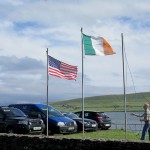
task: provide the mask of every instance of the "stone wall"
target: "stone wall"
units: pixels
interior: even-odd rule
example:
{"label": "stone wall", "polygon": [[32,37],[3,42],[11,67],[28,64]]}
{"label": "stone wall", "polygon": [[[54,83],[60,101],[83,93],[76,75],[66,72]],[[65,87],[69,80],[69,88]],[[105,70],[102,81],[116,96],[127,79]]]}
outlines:
{"label": "stone wall", "polygon": [[110,140],[102,140],[76,139],[58,138],[48,137],[40,135],[41,136],[21,135],[14,135],[0,134],[0,150],[110,150],[149,150],[150,148],[150,142],[145,142],[140,141],[138,142],[132,141],[128,141],[122,140],[124,141]]}

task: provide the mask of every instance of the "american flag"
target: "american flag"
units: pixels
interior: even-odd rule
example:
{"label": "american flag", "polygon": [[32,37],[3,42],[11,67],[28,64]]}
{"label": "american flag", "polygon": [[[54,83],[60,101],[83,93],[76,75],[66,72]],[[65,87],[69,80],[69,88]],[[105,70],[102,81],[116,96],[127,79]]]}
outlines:
{"label": "american flag", "polygon": [[68,80],[76,80],[77,74],[78,69],[77,66],[73,66],[60,61],[50,56],[48,56],[49,66],[49,71],[48,69],[49,75],[55,76],[60,78],[64,78]]}

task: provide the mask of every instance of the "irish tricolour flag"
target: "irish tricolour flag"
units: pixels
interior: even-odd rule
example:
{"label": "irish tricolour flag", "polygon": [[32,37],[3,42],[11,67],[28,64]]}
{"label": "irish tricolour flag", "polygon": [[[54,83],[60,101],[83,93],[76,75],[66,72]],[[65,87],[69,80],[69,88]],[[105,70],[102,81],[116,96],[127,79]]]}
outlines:
{"label": "irish tricolour flag", "polygon": [[83,34],[83,43],[84,47],[85,55],[111,55],[117,53],[114,51],[113,50],[109,43],[102,37],[98,37],[90,36]]}

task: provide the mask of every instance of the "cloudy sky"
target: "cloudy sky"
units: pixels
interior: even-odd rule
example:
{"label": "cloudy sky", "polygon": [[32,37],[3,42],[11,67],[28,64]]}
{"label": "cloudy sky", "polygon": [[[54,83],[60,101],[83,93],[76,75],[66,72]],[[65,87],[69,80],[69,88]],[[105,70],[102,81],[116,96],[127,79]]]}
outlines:
{"label": "cloudy sky", "polygon": [[46,84],[47,80],[46,55],[46,49],[49,48],[49,55],[59,60],[69,64],[78,66],[78,74],[77,81],[61,79],[53,76],[49,76],[49,101],[57,101],[77,98],[81,97],[82,66],[81,43],[81,27],[83,28],[83,32],[88,35],[101,36],[105,38],[116,52],[116,55],[106,56],[84,56],[84,96],[86,97],[90,96],[116,94],[123,94],[122,62],[121,37],[121,33],[123,33],[126,56],[129,65],[125,62],[126,88],[126,92],[129,93],[140,92],[150,91],[150,68],[149,70],[150,62],[150,19],[150,0],[140,0],[77,0],[6,0],[0,2],[0,74],[0,104],[26,102],[46,102]]}

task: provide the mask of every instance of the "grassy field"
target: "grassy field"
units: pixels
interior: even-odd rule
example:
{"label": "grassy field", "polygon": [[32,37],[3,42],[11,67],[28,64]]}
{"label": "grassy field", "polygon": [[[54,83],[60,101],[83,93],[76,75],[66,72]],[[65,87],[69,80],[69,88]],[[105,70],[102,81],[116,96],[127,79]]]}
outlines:
{"label": "grassy field", "polygon": [[[108,130],[99,130],[95,132],[85,132],[84,135],[81,131],[81,133],[72,134],[64,135],[59,135],[53,136],[57,138],[57,137],[66,138],[84,139],[103,139],[107,140],[105,139],[112,140],[122,140],[135,141],[139,141],[140,139],[141,133],[135,133],[127,131],[127,132],[126,136],[127,135],[125,138],[125,131],[121,129],[110,129]],[[146,138],[146,141],[148,141],[148,135]]]}
{"label": "grassy field", "polygon": [[[124,111],[124,96],[122,95],[106,95],[102,96],[88,97],[84,99],[84,109],[87,110],[92,110],[108,112],[111,111]],[[122,129],[110,129],[108,130],[99,130],[95,132],[85,132],[83,137],[83,133],[82,132],[80,133],[65,135],[58,135],[58,137],[72,138],[91,139],[98,139],[125,140],[133,140],[137,141],[140,139],[141,133],[141,132],[136,133],[129,131],[127,131],[127,136],[125,139],[125,131]],[[146,102],[150,103],[150,92],[144,92],[146,93],[127,94],[126,97],[126,105],[127,111],[143,111],[143,104]],[[82,110],[82,99],[80,98],[78,99],[67,100],[61,101],[56,102],[48,103],[53,106],[59,110],[64,111],[70,111],[74,112],[77,111]],[[148,136],[147,139],[148,141]]]}
{"label": "grassy field", "polygon": [[[124,96],[122,95],[106,95],[102,96],[88,97],[84,99],[84,109],[87,110],[105,111],[124,111]],[[127,94],[126,97],[126,105],[127,111],[143,111],[143,103],[148,102],[150,102],[150,92],[144,92],[146,93]],[[80,98],[78,99],[68,100],[55,102],[49,103],[51,105],[60,110],[65,111],[70,111],[74,112],[77,111],[82,110],[82,99]]]}

